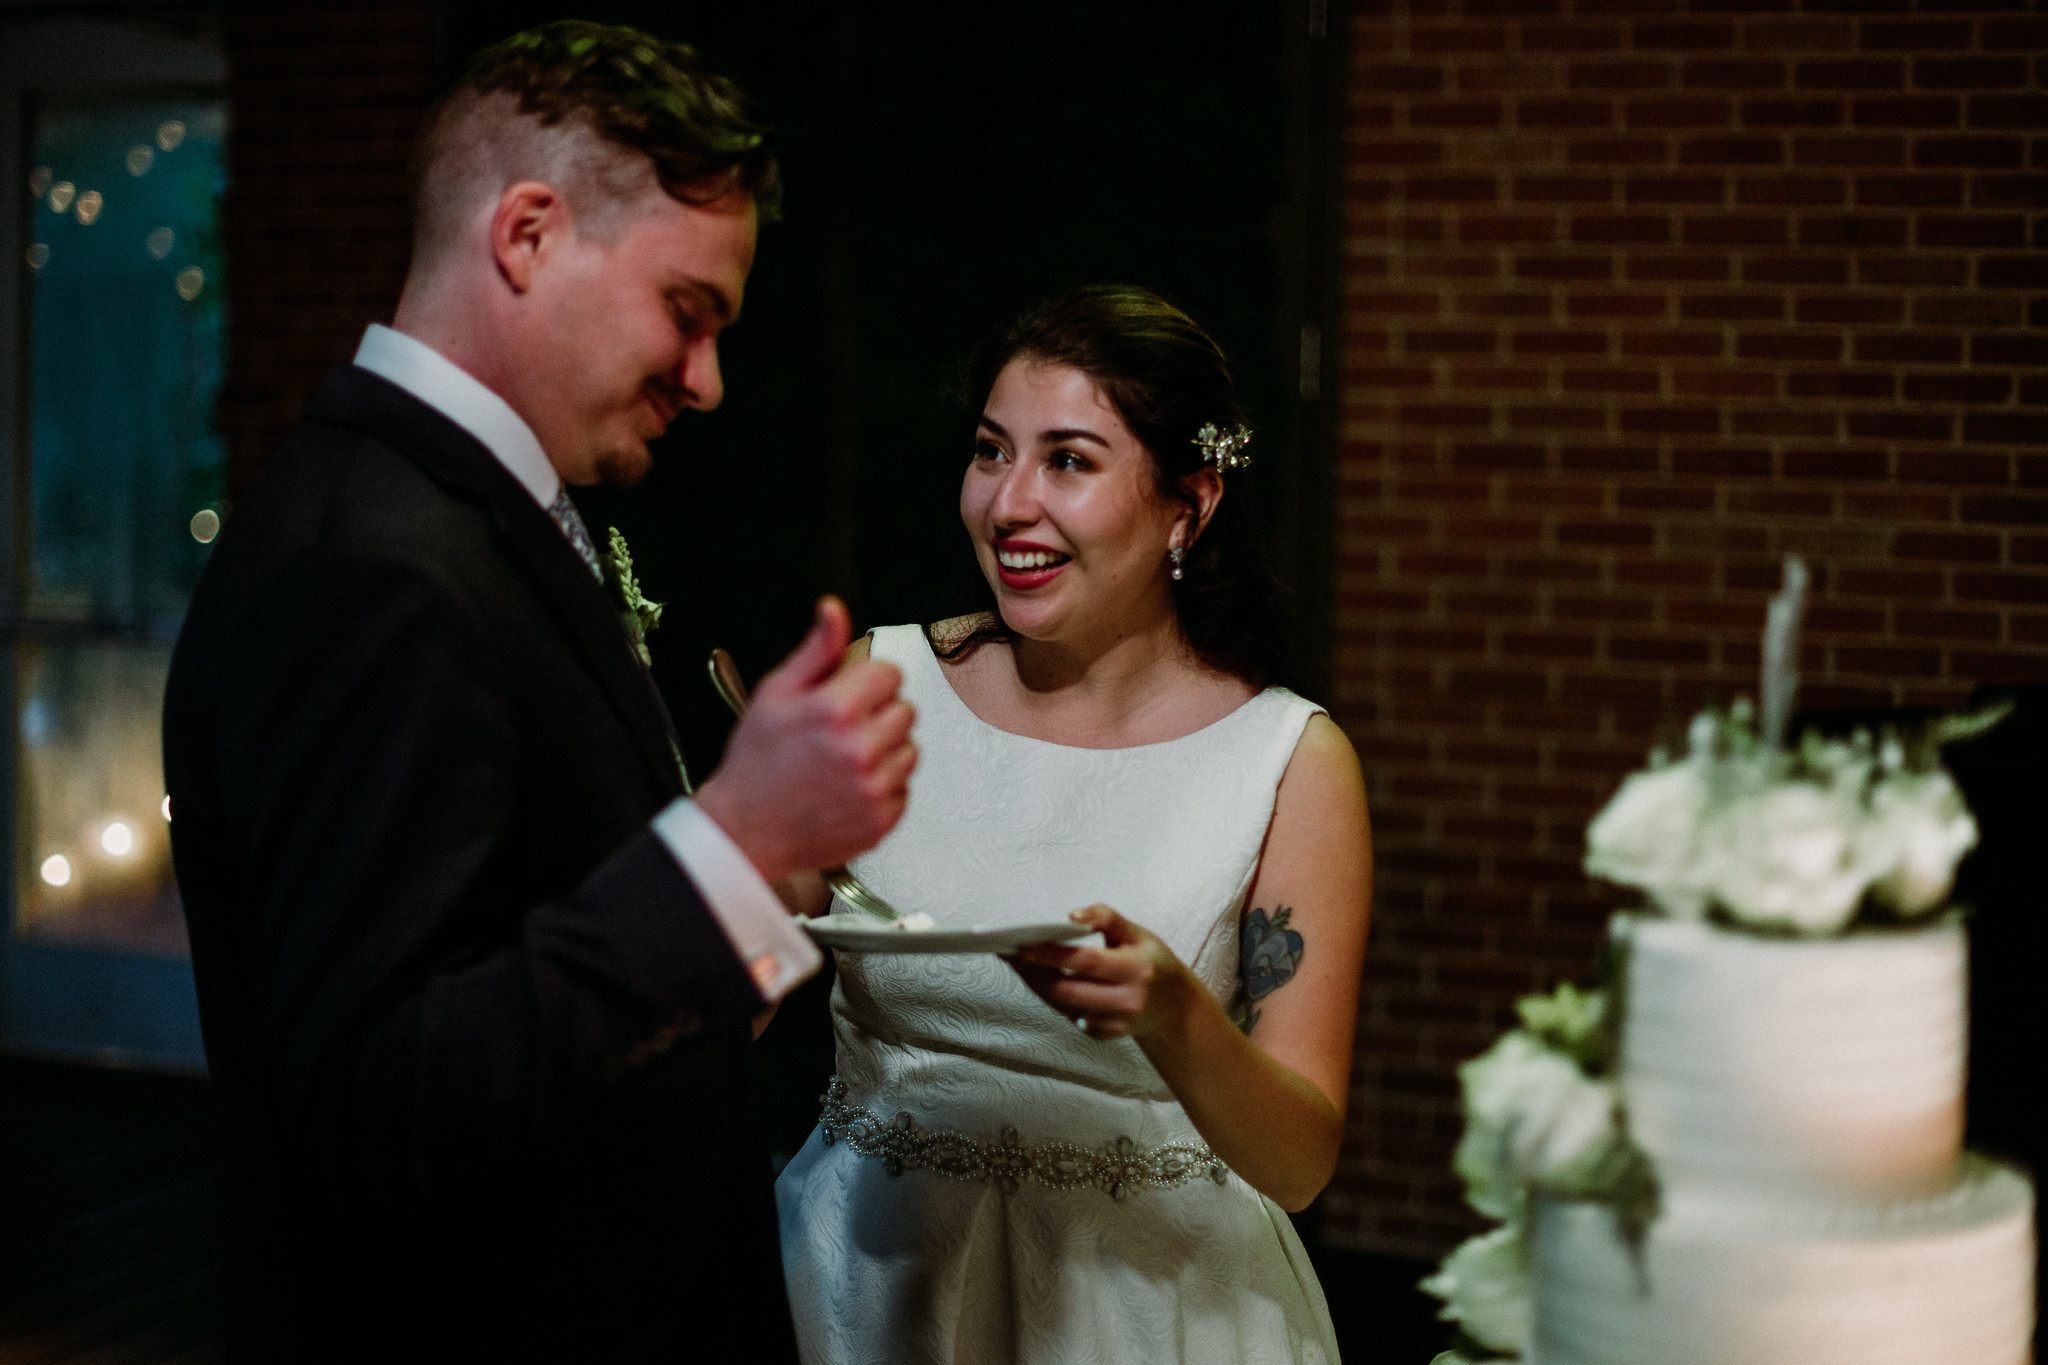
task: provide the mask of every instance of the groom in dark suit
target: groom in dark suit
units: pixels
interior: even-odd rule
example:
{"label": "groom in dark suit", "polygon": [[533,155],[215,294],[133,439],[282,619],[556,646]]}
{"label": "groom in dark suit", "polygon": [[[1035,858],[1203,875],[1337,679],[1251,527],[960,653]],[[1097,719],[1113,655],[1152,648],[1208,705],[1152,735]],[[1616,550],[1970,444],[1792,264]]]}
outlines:
{"label": "groom in dark suit", "polygon": [[777,177],[764,126],[743,95],[682,48],[628,30],[561,22],[489,49],[429,117],[420,148],[414,259],[393,327],[371,327],[353,364],[334,371],[218,540],[176,651],[164,720],[173,839],[228,1158],[232,1208],[228,1277],[230,1351],[245,1360],[793,1360],[766,1160],[754,1126],[749,1021],[817,968],[818,955],[769,888],[779,877],[840,862],[877,842],[900,814],[914,757],[892,667],[839,663],[849,630],[843,606],[822,602],[813,632],[771,676],[695,799],[620,593],[562,485],[636,481],[649,467],[647,445],[679,412],[718,404],[717,335],[739,313],[759,216],[773,212]]}

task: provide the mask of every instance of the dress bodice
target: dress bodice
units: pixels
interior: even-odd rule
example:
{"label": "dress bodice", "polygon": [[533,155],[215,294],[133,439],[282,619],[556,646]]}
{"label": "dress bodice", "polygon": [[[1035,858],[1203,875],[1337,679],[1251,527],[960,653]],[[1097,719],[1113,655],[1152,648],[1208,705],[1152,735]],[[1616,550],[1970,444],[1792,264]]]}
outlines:
{"label": "dress bodice", "polygon": [[[807,1365],[1115,1365],[1137,1359],[1183,1365],[1316,1365],[1337,1360],[1327,1303],[1287,1216],[1216,1157],[1136,1043],[1082,1035],[995,957],[840,953],[832,1008],[838,1065],[821,1124],[778,1180],[785,1267]],[[852,869],[903,912],[987,927],[1050,922],[1098,901],[1157,934],[1226,1004],[1237,988],[1239,917],[1271,821],[1278,785],[1315,705],[1281,689],[1267,689],[1212,725],[1170,742],[1107,751],[1070,747],[1012,734],[980,720],[955,693],[919,627],[877,630],[871,654],[901,668],[920,754],[905,815],[891,835]]]}
{"label": "dress bodice", "polygon": [[[1101,901],[1158,935],[1226,1005],[1237,987],[1239,916],[1272,814],[1277,788],[1305,724],[1320,708],[1284,689],[1266,689],[1217,722],[1173,741],[1119,749],[1086,749],[1015,735],[983,721],[955,694],[920,627],[876,630],[871,654],[903,670],[903,695],[918,711],[913,734],[920,756],[904,817],[888,838],[851,866],[861,880],[906,913],[923,912],[942,922],[992,926],[1060,920],[1072,910]],[[1133,1042],[1092,1040],[1031,993],[1006,964],[992,956],[843,955],[834,1000],[841,1077],[858,1090],[881,1089],[901,1099],[906,1067],[945,1090],[943,1057],[970,1059],[1120,1097],[1171,1101],[1167,1088]]]}

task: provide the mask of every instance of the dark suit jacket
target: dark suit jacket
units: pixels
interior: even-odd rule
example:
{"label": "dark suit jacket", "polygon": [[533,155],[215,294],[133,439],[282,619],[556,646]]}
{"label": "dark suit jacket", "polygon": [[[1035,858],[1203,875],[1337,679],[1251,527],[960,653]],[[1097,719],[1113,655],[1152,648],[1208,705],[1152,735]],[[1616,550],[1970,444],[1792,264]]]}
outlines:
{"label": "dark suit jacket", "polygon": [[365,370],[336,369],[216,543],[178,644],[167,695],[164,742],[173,839],[231,1178],[230,1339],[241,1359],[660,1360],[793,1358],[765,1156],[755,1128],[748,1020],[762,1002],[697,892],[647,824],[682,789],[666,711],[627,643],[615,606],[546,514],[480,443],[424,404]]}

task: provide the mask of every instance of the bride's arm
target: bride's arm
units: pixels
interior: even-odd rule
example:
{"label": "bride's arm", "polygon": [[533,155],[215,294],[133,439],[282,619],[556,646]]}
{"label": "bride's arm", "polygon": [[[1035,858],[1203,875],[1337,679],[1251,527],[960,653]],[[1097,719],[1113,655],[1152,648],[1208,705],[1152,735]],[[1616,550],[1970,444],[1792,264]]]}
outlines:
{"label": "bride's arm", "polygon": [[1291,1212],[1306,1208],[1333,1175],[1342,1135],[1370,901],[1371,846],[1363,783],[1355,753],[1337,725],[1318,715],[1307,727],[1279,787],[1274,816],[1249,895],[1247,918],[1265,949],[1246,955],[1240,1025],[1158,938],[1100,905],[1075,915],[1105,932],[1106,947],[1074,949],[1045,945],[1019,950],[1019,971],[1055,1008],[1086,1017],[1091,1035],[1133,1037],[1168,1084],[1211,1149],[1245,1180]]}

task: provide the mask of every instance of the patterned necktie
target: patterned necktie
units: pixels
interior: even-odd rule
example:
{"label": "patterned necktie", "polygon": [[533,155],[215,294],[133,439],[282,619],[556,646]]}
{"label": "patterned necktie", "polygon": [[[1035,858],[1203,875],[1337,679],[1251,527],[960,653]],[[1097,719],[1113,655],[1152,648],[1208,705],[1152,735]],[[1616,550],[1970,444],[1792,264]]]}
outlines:
{"label": "patterned necktie", "polygon": [[562,487],[551,505],[546,509],[578,555],[586,564],[595,577],[602,583],[603,573],[598,555],[591,540],[587,527],[567,493]]}
{"label": "patterned necktie", "polygon": [[[585,524],[564,488],[546,510],[579,556],[587,565],[601,585],[604,581],[603,570]],[[693,794],[693,785],[672,730],[667,737],[670,751],[680,776],[685,794]],[[650,660],[646,657],[644,644],[635,638],[633,642],[634,653],[644,667],[651,667]]]}

